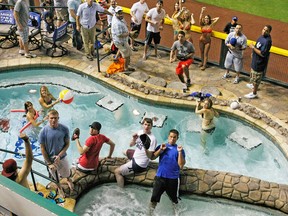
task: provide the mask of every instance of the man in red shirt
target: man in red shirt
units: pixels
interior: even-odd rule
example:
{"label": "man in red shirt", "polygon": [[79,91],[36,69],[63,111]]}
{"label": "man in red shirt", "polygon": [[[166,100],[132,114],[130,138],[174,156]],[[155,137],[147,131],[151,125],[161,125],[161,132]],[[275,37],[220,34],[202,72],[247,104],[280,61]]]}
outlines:
{"label": "man in red shirt", "polygon": [[112,155],[115,147],[115,143],[105,136],[101,134],[100,135],[101,124],[98,122],[93,122],[90,126],[89,124],[90,130],[90,134],[91,136],[87,138],[87,139],[84,146],[81,146],[79,139],[80,130],[79,129],[75,129],[73,133],[72,140],[76,140],[77,149],[81,155],[79,159],[78,160],[77,168],[81,170],[86,171],[96,170],[98,166],[99,162],[99,154],[103,144],[106,143],[110,145],[110,149],[109,154],[106,158],[111,158]]}

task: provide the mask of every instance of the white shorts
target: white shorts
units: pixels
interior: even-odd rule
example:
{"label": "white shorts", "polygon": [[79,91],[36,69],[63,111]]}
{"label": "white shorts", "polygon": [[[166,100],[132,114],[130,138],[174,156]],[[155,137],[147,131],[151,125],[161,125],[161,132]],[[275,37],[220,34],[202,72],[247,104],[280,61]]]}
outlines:
{"label": "white shorts", "polygon": [[136,163],[133,157],[132,160],[131,160],[125,164],[121,166],[120,167],[120,171],[122,176],[124,176],[135,173],[140,173],[146,171],[146,168],[141,167],[137,164]]}
{"label": "white shorts", "polygon": [[[70,171],[70,165],[68,160],[67,157],[63,157],[65,158],[61,159],[57,167],[58,176],[61,178],[66,178],[70,177],[71,172]],[[56,175],[54,170],[53,172],[50,168],[49,171],[53,177],[55,179],[56,179]]]}
{"label": "white shorts", "polygon": [[130,47],[128,43],[129,42],[124,42],[126,43],[114,43],[115,45],[119,50],[123,58],[130,57],[132,54],[131,48]]}

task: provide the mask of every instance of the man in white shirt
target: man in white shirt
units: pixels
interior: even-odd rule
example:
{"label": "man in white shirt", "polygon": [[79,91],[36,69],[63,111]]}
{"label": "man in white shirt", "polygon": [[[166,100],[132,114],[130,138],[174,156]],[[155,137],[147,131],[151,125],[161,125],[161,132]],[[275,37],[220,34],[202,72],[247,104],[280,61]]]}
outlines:
{"label": "man in white shirt", "polygon": [[130,23],[131,28],[130,30],[135,32],[133,37],[131,37],[131,48],[133,51],[137,51],[137,50],[134,46],[134,39],[136,39],[140,33],[143,17],[149,10],[148,6],[145,0],[140,0],[140,1],[133,4],[130,11],[131,19],[131,25]]}
{"label": "man in white shirt", "polygon": [[[146,117],[143,121],[143,129],[134,134],[133,133],[132,139],[130,143],[130,146],[136,146],[136,148],[134,152],[132,160],[121,166],[116,168],[114,173],[117,181],[118,186],[123,188],[124,186],[124,176],[135,173],[139,173],[145,171],[150,161],[151,157],[152,157],[157,144],[157,141],[155,137],[152,133],[151,131],[153,124],[152,119]],[[149,143],[151,145],[146,145]]]}
{"label": "man in white shirt", "polygon": [[158,58],[162,58],[161,57],[157,52],[157,48],[160,41],[161,40],[160,31],[163,30],[163,25],[166,12],[165,11],[162,7],[163,7],[163,2],[162,0],[158,0],[155,8],[150,9],[146,16],[145,20],[148,22],[147,29],[147,33],[145,41],[143,58],[145,61],[148,57],[147,54],[148,48],[151,43],[153,38],[155,52],[155,56]]}

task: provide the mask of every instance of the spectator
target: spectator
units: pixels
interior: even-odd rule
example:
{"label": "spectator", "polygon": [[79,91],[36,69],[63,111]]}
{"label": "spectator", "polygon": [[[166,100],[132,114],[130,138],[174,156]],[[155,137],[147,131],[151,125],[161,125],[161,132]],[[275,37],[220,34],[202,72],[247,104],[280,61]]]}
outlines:
{"label": "spectator", "polygon": [[[69,129],[64,125],[59,123],[59,114],[57,110],[50,110],[48,114],[49,124],[43,127],[39,135],[39,141],[42,154],[45,161],[48,166],[49,171],[55,180],[61,178],[65,179],[71,191],[73,188],[73,184],[70,178],[71,173],[66,151],[68,150],[70,144],[69,139]],[[60,184],[56,184],[62,197],[66,197]],[[56,177],[56,170],[58,175]]]}
{"label": "spectator", "polygon": [[[100,30],[102,31],[106,28],[108,27],[108,22],[107,18],[108,20],[107,14],[103,13],[99,13],[100,26]],[[108,4],[107,0],[98,0],[98,2],[100,5],[102,7],[107,10],[108,10]],[[108,30],[104,32],[103,31],[102,38],[104,40],[110,40],[110,36]]]}
{"label": "spectator", "polygon": [[251,71],[250,78],[250,83],[252,84],[247,84],[247,87],[252,88],[253,90],[254,91],[250,93],[245,95],[245,98],[252,99],[256,98],[257,96],[257,91],[260,84],[263,76],[267,67],[270,52],[269,52],[272,45],[272,39],[270,34],[272,30],[272,26],[270,25],[265,25],[262,31],[262,34],[258,39],[255,45],[252,43],[248,46],[253,50],[252,55]]}
{"label": "spectator", "polygon": [[9,159],[4,162],[2,166],[3,168],[1,174],[6,177],[29,189],[30,189],[29,184],[27,178],[30,172],[32,167],[33,155],[31,146],[29,140],[28,136],[26,134],[20,133],[20,138],[24,140],[25,146],[25,159],[22,167],[19,171],[17,167],[17,162],[13,159]]}
{"label": "spectator", "polygon": [[139,1],[133,4],[130,11],[131,18],[131,22],[130,27],[131,25],[130,31],[135,31],[134,37],[131,37],[130,45],[132,50],[134,51],[138,51],[137,50],[134,46],[134,41],[138,36],[140,32],[142,23],[143,17],[149,10],[146,0],[139,0]]}
{"label": "spectator", "polygon": [[243,66],[243,51],[246,49],[247,45],[247,40],[246,36],[242,33],[243,28],[241,24],[237,24],[237,25],[234,32],[229,33],[227,37],[226,38],[225,43],[228,48],[228,52],[227,52],[225,61],[224,65],[227,70],[225,74],[223,76],[224,79],[231,77],[230,73],[229,72],[233,64],[235,70],[237,74],[233,83],[236,84],[240,83],[239,82],[239,78],[240,72],[242,70]]}
{"label": "spectator", "polygon": [[171,63],[175,61],[176,61],[176,59],[180,60],[177,67],[176,68],[176,73],[182,83],[186,83],[185,82],[183,74],[184,73],[187,79],[186,85],[189,87],[191,86],[191,82],[189,72],[189,68],[190,66],[193,62],[193,58],[195,51],[193,44],[186,40],[184,31],[179,31],[178,36],[178,40],[173,43],[170,54],[170,61]]}
{"label": "spectator", "polygon": [[85,50],[86,57],[91,61],[93,61],[94,51],[95,38],[96,30],[96,21],[97,23],[96,16],[96,12],[104,12],[109,14],[112,15],[112,14],[102,7],[97,3],[93,2],[93,0],[87,0],[86,2],[82,3],[79,7],[77,12],[76,21],[77,31],[81,32]]}
{"label": "spectator", "polygon": [[83,43],[81,35],[79,31],[77,31],[76,24],[76,15],[79,7],[81,3],[81,0],[68,0],[67,5],[68,5],[69,21],[72,25],[73,30],[72,35],[72,41],[73,47],[75,47],[78,49],[76,50],[81,50],[83,46]]}
{"label": "spectator", "polygon": [[187,40],[192,43],[193,43],[191,27],[193,27],[191,26],[195,24],[195,22],[194,17],[192,12],[192,15],[188,9],[184,9],[183,12],[182,18],[180,22],[180,28],[183,32],[184,30],[186,40]]}
{"label": "spectator", "polygon": [[29,29],[28,25],[29,15],[29,9],[28,5],[25,0],[18,0],[15,5],[14,10],[14,16],[19,34],[20,35],[19,42],[20,47],[19,54],[24,55],[25,55],[26,58],[33,58],[37,57],[36,55],[29,52],[28,45]]}
{"label": "spectator", "polygon": [[230,32],[234,32],[235,27],[236,29],[238,18],[235,16],[233,16],[231,22],[227,23],[223,31],[227,34],[232,33]]}
{"label": "spectator", "polygon": [[55,28],[54,21],[54,16],[52,12],[50,11],[47,11],[43,12],[43,19],[45,24],[45,28],[46,32],[50,34],[50,33],[54,32]]}
{"label": "spectator", "polygon": [[58,7],[56,8],[55,9],[57,20],[56,26],[59,27],[63,24],[63,23],[68,21],[69,14],[68,13],[67,4],[67,0],[54,0],[54,7]]}
{"label": "spectator", "polygon": [[49,91],[47,87],[43,85],[43,86],[40,87],[40,96],[39,101],[38,99],[40,105],[41,105],[43,110],[47,110],[51,108],[56,104],[60,102],[60,99],[56,99]]}
{"label": "spectator", "polygon": [[181,6],[181,0],[180,0],[176,2],[174,6],[174,11],[170,18],[168,14],[166,14],[166,16],[170,21],[171,19],[173,29],[174,41],[178,40],[178,33],[180,29],[180,23],[182,14],[184,11],[184,10]]}
{"label": "spectator", "polygon": [[199,66],[201,70],[205,70],[207,68],[208,56],[209,51],[211,46],[211,42],[212,28],[217,22],[219,19],[219,17],[218,17],[211,19],[210,15],[205,15],[204,19],[203,17],[203,13],[206,9],[206,7],[202,7],[200,15],[199,22],[201,27],[201,31],[202,33],[200,37],[199,44],[201,55],[201,62]]}
{"label": "spectator", "polygon": [[163,193],[166,192],[173,204],[175,215],[179,214],[176,209],[176,204],[178,204],[178,197],[180,177],[180,169],[182,169],[186,163],[185,158],[185,152],[182,146],[176,144],[179,137],[179,132],[174,129],[169,131],[168,139],[168,143],[157,146],[153,155],[153,160],[160,156],[158,169],[154,180],[153,189],[150,206],[150,214],[152,214]]}
{"label": "spectator", "polygon": [[104,143],[108,144],[110,147],[109,153],[107,157],[107,158],[111,158],[112,155],[115,147],[115,143],[105,136],[101,134],[100,133],[101,127],[102,127],[100,123],[98,122],[93,122],[90,126],[89,124],[90,130],[90,134],[91,136],[87,138],[84,146],[82,147],[79,139],[80,131],[78,128],[75,129],[73,135],[72,140],[76,140],[76,143],[77,149],[81,156],[78,160],[77,168],[85,172],[86,171],[96,170],[98,166],[99,162],[99,157],[100,151]]}
{"label": "spectator", "polygon": [[146,15],[145,19],[148,23],[147,28],[147,33],[145,41],[143,58],[145,61],[148,57],[147,52],[150,45],[153,39],[154,45],[155,55],[157,58],[161,58],[157,51],[158,45],[160,42],[161,38],[160,33],[163,29],[163,25],[166,12],[165,11],[162,7],[163,7],[163,2],[162,0],[158,0],[155,8],[150,9]]}
{"label": "spectator", "polygon": [[202,122],[201,139],[201,144],[203,148],[204,153],[208,154],[208,151],[206,147],[206,143],[207,137],[208,135],[212,135],[216,128],[216,127],[213,121],[214,117],[219,117],[219,113],[212,107],[213,105],[212,100],[209,98],[205,99],[204,99],[203,103],[205,104],[203,106],[200,110],[201,102],[202,101],[197,101],[197,103],[195,111],[196,114],[200,114],[202,118]]}
{"label": "spectator", "polygon": [[122,7],[118,6],[117,6],[115,10],[115,14],[112,19],[112,25],[111,30],[112,38],[113,42],[118,49],[122,56],[125,60],[124,69],[124,71],[135,71],[135,69],[131,67],[129,67],[130,63],[130,59],[132,52],[130,47],[128,43],[129,34],[130,34],[128,29],[127,24],[124,18]]}
{"label": "spectator", "polygon": [[115,13],[116,13],[115,10],[117,6],[117,4],[116,0],[111,0],[110,6],[108,10],[109,11],[111,15],[108,14],[107,17],[108,24],[111,28],[112,19]]}
{"label": "spectator", "polygon": [[[124,186],[124,176],[135,173],[139,173],[145,171],[149,163],[154,151],[157,144],[157,141],[155,137],[152,133],[151,131],[153,124],[152,119],[146,117],[143,121],[143,129],[139,131],[135,134],[132,137],[130,144],[131,147],[135,145],[136,147],[135,151],[133,151],[133,153],[132,160],[121,166],[115,169],[115,175],[117,182],[118,186],[123,188]],[[128,157],[129,159],[129,155],[127,155]],[[147,135],[145,136],[142,135]],[[150,145],[147,144],[149,143]]]}

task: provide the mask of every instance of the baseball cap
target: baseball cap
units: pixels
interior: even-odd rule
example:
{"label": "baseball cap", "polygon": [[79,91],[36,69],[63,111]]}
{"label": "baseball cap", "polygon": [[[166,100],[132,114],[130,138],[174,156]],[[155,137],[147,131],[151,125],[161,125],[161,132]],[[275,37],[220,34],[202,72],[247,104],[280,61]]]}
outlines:
{"label": "baseball cap", "polygon": [[236,16],[234,16],[233,15],[232,20],[237,21],[238,21],[238,17]]}
{"label": "baseball cap", "polygon": [[118,13],[119,11],[123,11],[122,7],[121,6],[117,6],[115,9],[115,12]]}
{"label": "baseball cap", "polygon": [[2,172],[1,174],[6,177],[10,177],[11,176],[16,172],[17,168],[17,164],[15,160],[13,159],[9,159],[5,161],[2,166],[3,168]]}
{"label": "baseball cap", "polygon": [[100,130],[102,126],[99,122],[94,122],[90,125],[88,126],[96,130],[100,131]]}

